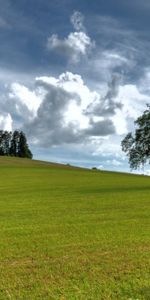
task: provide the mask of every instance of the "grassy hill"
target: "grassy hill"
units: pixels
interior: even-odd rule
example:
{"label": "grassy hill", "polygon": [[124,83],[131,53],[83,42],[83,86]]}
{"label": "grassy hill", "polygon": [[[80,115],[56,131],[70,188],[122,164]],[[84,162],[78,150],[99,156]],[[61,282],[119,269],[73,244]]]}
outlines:
{"label": "grassy hill", "polygon": [[88,170],[66,166],[22,159],[0,157],[0,299],[22,299],[35,300],[39,299],[70,300],[103,300],[150,299],[150,178],[143,176]]}

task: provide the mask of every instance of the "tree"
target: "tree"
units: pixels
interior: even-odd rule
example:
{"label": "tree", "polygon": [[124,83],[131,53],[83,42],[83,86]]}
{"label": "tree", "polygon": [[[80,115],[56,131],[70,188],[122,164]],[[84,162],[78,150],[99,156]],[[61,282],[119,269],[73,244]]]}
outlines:
{"label": "tree", "polygon": [[11,143],[10,148],[10,155],[13,156],[18,156],[19,141],[20,135],[19,131],[15,130],[12,135]]}
{"label": "tree", "polygon": [[9,156],[10,152],[11,137],[12,133],[7,131],[4,131],[3,134],[3,140],[4,154],[5,155]]}
{"label": "tree", "polygon": [[0,130],[0,155],[9,155],[10,147],[11,136],[11,132]]}
{"label": "tree", "polygon": [[20,133],[18,147],[18,156],[21,157],[32,158],[33,155],[32,154],[28,146],[27,141],[25,134],[21,131]]}
{"label": "tree", "polygon": [[147,105],[147,108],[141,116],[134,122],[135,124],[135,132],[133,135],[131,132],[127,134],[125,138],[123,139],[121,143],[122,149],[127,155],[129,159],[130,168],[132,169],[136,169],[140,167],[145,165],[146,162],[150,163],[150,105]]}
{"label": "tree", "polygon": [[24,157],[32,159],[33,155],[28,146],[26,137],[24,133],[16,130],[13,133],[11,132],[0,130],[0,155],[7,155],[20,157]]}

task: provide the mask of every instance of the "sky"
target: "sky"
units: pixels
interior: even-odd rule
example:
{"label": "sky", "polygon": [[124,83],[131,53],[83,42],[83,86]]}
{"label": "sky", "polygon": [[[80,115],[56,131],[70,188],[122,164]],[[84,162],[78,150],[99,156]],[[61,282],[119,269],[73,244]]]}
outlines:
{"label": "sky", "polygon": [[91,168],[96,167],[103,170],[130,171],[127,158],[120,148],[121,141],[127,133],[134,130],[134,122],[144,111],[147,103],[150,104],[150,12],[150,0],[97,0],[93,1],[83,0],[0,0],[0,127],[4,130],[23,130],[26,134],[31,149],[35,159],[53,161]]}

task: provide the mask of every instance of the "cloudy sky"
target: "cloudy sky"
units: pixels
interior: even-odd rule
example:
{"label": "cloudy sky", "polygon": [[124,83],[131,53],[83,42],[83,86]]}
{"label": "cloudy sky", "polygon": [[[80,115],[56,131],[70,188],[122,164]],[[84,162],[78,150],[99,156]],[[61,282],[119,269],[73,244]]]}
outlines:
{"label": "cloudy sky", "polygon": [[34,158],[88,167],[96,166],[102,169],[129,171],[127,160],[121,150],[120,142],[128,132],[134,130],[134,121],[145,109],[146,103],[150,103],[150,11],[150,0],[97,0],[93,1],[83,0],[0,0],[0,124],[0,128],[10,130],[21,129],[26,133]]}

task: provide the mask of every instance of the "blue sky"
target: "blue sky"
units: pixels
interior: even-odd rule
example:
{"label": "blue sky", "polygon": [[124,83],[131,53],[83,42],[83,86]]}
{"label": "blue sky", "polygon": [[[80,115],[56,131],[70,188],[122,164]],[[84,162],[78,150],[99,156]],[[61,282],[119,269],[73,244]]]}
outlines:
{"label": "blue sky", "polygon": [[95,166],[103,169],[129,171],[127,160],[121,150],[120,143],[128,131],[134,130],[134,120],[144,111],[146,103],[150,103],[150,37],[149,33],[150,21],[149,17],[150,11],[150,2],[137,0],[132,1],[107,0],[103,1],[73,0],[52,1],[46,0],[0,0],[0,89],[1,93],[0,108],[0,128],[9,130],[20,129],[25,131],[35,158],[90,167]]}

